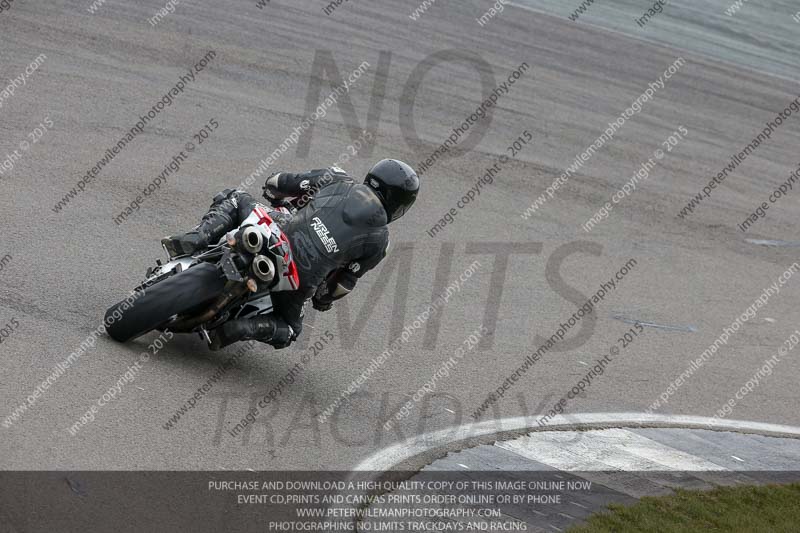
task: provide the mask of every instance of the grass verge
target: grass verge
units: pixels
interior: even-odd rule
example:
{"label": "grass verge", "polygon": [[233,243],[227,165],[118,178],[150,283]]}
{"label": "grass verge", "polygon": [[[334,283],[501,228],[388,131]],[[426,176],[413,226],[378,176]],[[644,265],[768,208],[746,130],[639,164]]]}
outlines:
{"label": "grass verge", "polygon": [[645,497],[633,506],[610,505],[608,512],[595,514],[584,524],[570,529],[568,533],[638,533],[643,532],[676,533],[699,532],[763,532],[794,533],[800,531],[800,483],[795,484],[735,487],[720,487],[710,491],[690,491],[678,489],[673,495],[662,497]]}

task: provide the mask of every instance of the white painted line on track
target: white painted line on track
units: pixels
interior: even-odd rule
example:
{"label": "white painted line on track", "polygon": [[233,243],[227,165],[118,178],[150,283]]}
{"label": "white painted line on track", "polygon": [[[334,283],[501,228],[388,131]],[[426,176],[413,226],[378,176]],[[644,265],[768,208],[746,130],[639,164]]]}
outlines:
{"label": "white painted line on track", "polygon": [[505,449],[528,459],[542,463],[562,471],[607,471],[611,470],[628,471],[726,471],[724,467],[691,454],[680,451],[624,429],[608,429],[583,432],[580,440],[575,440],[573,435],[565,432],[538,432],[513,440],[496,442],[495,446]]}
{"label": "white painted line on track", "polygon": [[545,427],[538,427],[535,417],[516,417],[466,424],[420,435],[389,446],[373,454],[354,467],[354,471],[387,471],[419,455],[450,446],[462,441],[480,437],[484,439],[507,432],[561,431],[579,429],[635,428],[640,427],[699,429],[736,432],[778,437],[800,438],[800,428],[792,426],[684,415],[672,415],[637,413],[580,413],[567,416],[559,415],[550,420]]}

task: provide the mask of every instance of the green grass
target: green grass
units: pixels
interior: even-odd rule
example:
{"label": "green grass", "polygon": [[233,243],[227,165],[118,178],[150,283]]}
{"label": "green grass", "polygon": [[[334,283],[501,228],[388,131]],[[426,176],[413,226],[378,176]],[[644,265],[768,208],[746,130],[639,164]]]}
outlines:
{"label": "green grass", "polygon": [[570,529],[568,533],[648,533],[735,532],[778,532],[793,533],[800,532],[800,484],[734,487],[722,487],[709,491],[697,491],[677,490],[675,494],[663,497],[644,497],[633,506],[609,505],[609,512],[594,514],[585,524]]}

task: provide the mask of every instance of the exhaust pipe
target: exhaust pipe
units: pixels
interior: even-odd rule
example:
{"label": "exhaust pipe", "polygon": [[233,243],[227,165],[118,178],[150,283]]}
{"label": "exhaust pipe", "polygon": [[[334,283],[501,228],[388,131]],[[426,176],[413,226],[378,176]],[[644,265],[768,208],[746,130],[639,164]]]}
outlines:
{"label": "exhaust pipe", "polygon": [[273,262],[263,255],[257,255],[252,262],[252,270],[255,276],[260,280],[267,283],[271,282],[275,276],[275,268]]}
{"label": "exhaust pipe", "polygon": [[254,254],[260,252],[263,244],[263,238],[261,232],[252,227],[247,227],[242,234],[242,246],[246,251]]}
{"label": "exhaust pipe", "polygon": [[169,329],[176,332],[190,332],[196,327],[211,320],[226,307],[238,298],[244,295],[247,290],[247,285],[233,282],[227,282],[224,289],[223,293],[219,295],[217,299],[211,303],[209,307],[199,315],[182,318],[169,325]]}

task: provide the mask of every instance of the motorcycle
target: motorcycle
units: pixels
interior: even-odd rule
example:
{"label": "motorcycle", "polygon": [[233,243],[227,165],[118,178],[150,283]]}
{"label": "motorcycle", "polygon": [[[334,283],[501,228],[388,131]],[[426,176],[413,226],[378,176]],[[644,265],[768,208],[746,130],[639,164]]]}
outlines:
{"label": "motorcycle", "polygon": [[286,207],[270,208],[257,204],[239,228],[226,234],[220,241],[190,256],[171,258],[163,265],[159,259],[154,267],[149,268],[145,279],[127,299],[109,308],[105,315],[106,330],[110,337],[119,342],[127,342],[154,330],[181,333],[198,333],[210,345],[209,331],[232,319],[247,318],[270,313],[273,308],[270,293],[277,291],[296,290],[299,286],[299,277],[289,241],[274,217],[292,215]]}

